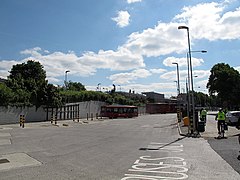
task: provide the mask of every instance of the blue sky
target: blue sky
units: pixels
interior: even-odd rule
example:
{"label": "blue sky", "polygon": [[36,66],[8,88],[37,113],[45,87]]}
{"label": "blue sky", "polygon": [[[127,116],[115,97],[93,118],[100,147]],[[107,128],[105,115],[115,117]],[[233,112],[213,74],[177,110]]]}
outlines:
{"label": "blue sky", "polygon": [[186,30],[178,30],[178,26],[184,25],[189,27],[192,51],[207,50],[207,53],[192,53],[192,60],[193,70],[195,90],[207,93],[206,86],[212,66],[221,62],[226,63],[240,71],[239,57],[240,53],[240,0],[220,0],[216,1],[202,0],[103,0],[21,0],[0,0],[0,78],[6,78],[12,65],[25,62],[30,59],[38,61],[43,65],[47,73],[48,82],[58,85],[63,85],[66,70],[70,71],[67,75],[69,81],[80,82],[90,90],[96,90],[96,86],[100,83],[101,90],[112,89],[112,84],[117,85],[117,90],[126,91],[133,90],[138,93],[152,91],[163,93],[167,97],[177,95],[176,80],[176,65],[171,64],[175,62],[179,63],[181,92],[185,92],[185,83],[187,75],[187,65],[186,54],[188,50]]}

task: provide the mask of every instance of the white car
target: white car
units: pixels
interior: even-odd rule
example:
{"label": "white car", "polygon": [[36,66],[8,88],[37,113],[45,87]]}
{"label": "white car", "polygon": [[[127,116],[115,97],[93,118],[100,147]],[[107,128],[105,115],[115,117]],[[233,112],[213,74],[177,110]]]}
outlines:
{"label": "white car", "polygon": [[230,111],[226,113],[226,122],[230,125],[236,125],[238,121],[240,118],[240,111]]}

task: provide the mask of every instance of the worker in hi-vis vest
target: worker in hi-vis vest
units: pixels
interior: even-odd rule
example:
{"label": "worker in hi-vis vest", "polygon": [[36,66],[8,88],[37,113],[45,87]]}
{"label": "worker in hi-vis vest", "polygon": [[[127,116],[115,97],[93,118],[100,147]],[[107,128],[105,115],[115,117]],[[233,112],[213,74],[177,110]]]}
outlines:
{"label": "worker in hi-vis vest", "polygon": [[216,118],[217,122],[217,127],[219,136],[221,134],[220,129],[221,124],[224,124],[225,126],[225,118],[226,120],[225,114],[222,109],[223,108],[220,108],[218,113],[217,114]]}
{"label": "worker in hi-vis vest", "polygon": [[203,123],[207,123],[206,122],[207,111],[204,107],[202,110],[201,108],[200,115],[200,120],[205,122]]}

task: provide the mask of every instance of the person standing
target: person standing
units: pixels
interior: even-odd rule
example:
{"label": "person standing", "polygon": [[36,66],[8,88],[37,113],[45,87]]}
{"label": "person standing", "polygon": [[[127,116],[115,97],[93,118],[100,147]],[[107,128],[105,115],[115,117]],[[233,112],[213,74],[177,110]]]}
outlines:
{"label": "person standing", "polygon": [[217,114],[216,118],[217,122],[218,135],[220,136],[221,134],[221,130],[220,130],[222,123],[225,127],[225,122],[226,118],[225,114],[222,109],[223,108],[220,108],[218,113]]}
{"label": "person standing", "polygon": [[200,113],[200,118],[202,122],[203,120],[205,124],[206,122],[206,120],[207,112],[205,108],[203,108]]}

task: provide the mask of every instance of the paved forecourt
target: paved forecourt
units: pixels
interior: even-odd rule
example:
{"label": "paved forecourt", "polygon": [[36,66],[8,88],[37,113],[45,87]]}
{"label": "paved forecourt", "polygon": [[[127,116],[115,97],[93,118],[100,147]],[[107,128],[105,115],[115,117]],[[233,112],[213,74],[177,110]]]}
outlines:
{"label": "paved forecourt", "polygon": [[0,126],[0,168],[0,175],[1,179],[22,179],[26,180],[35,179],[98,179],[102,180],[137,179],[189,179],[193,180],[206,179],[240,179],[239,174],[215,152],[204,138],[190,138],[179,136],[177,128],[176,118],[175,114],[147,115],[131,119],[116,119],[112,120],[106,119],[99,121],[89,121],[85,120],[80,123],[71,121],[62,121],[55,125],[51,125],[49,122],[25,124],[25,128],[20,128],[18,124],[10,125]]}

